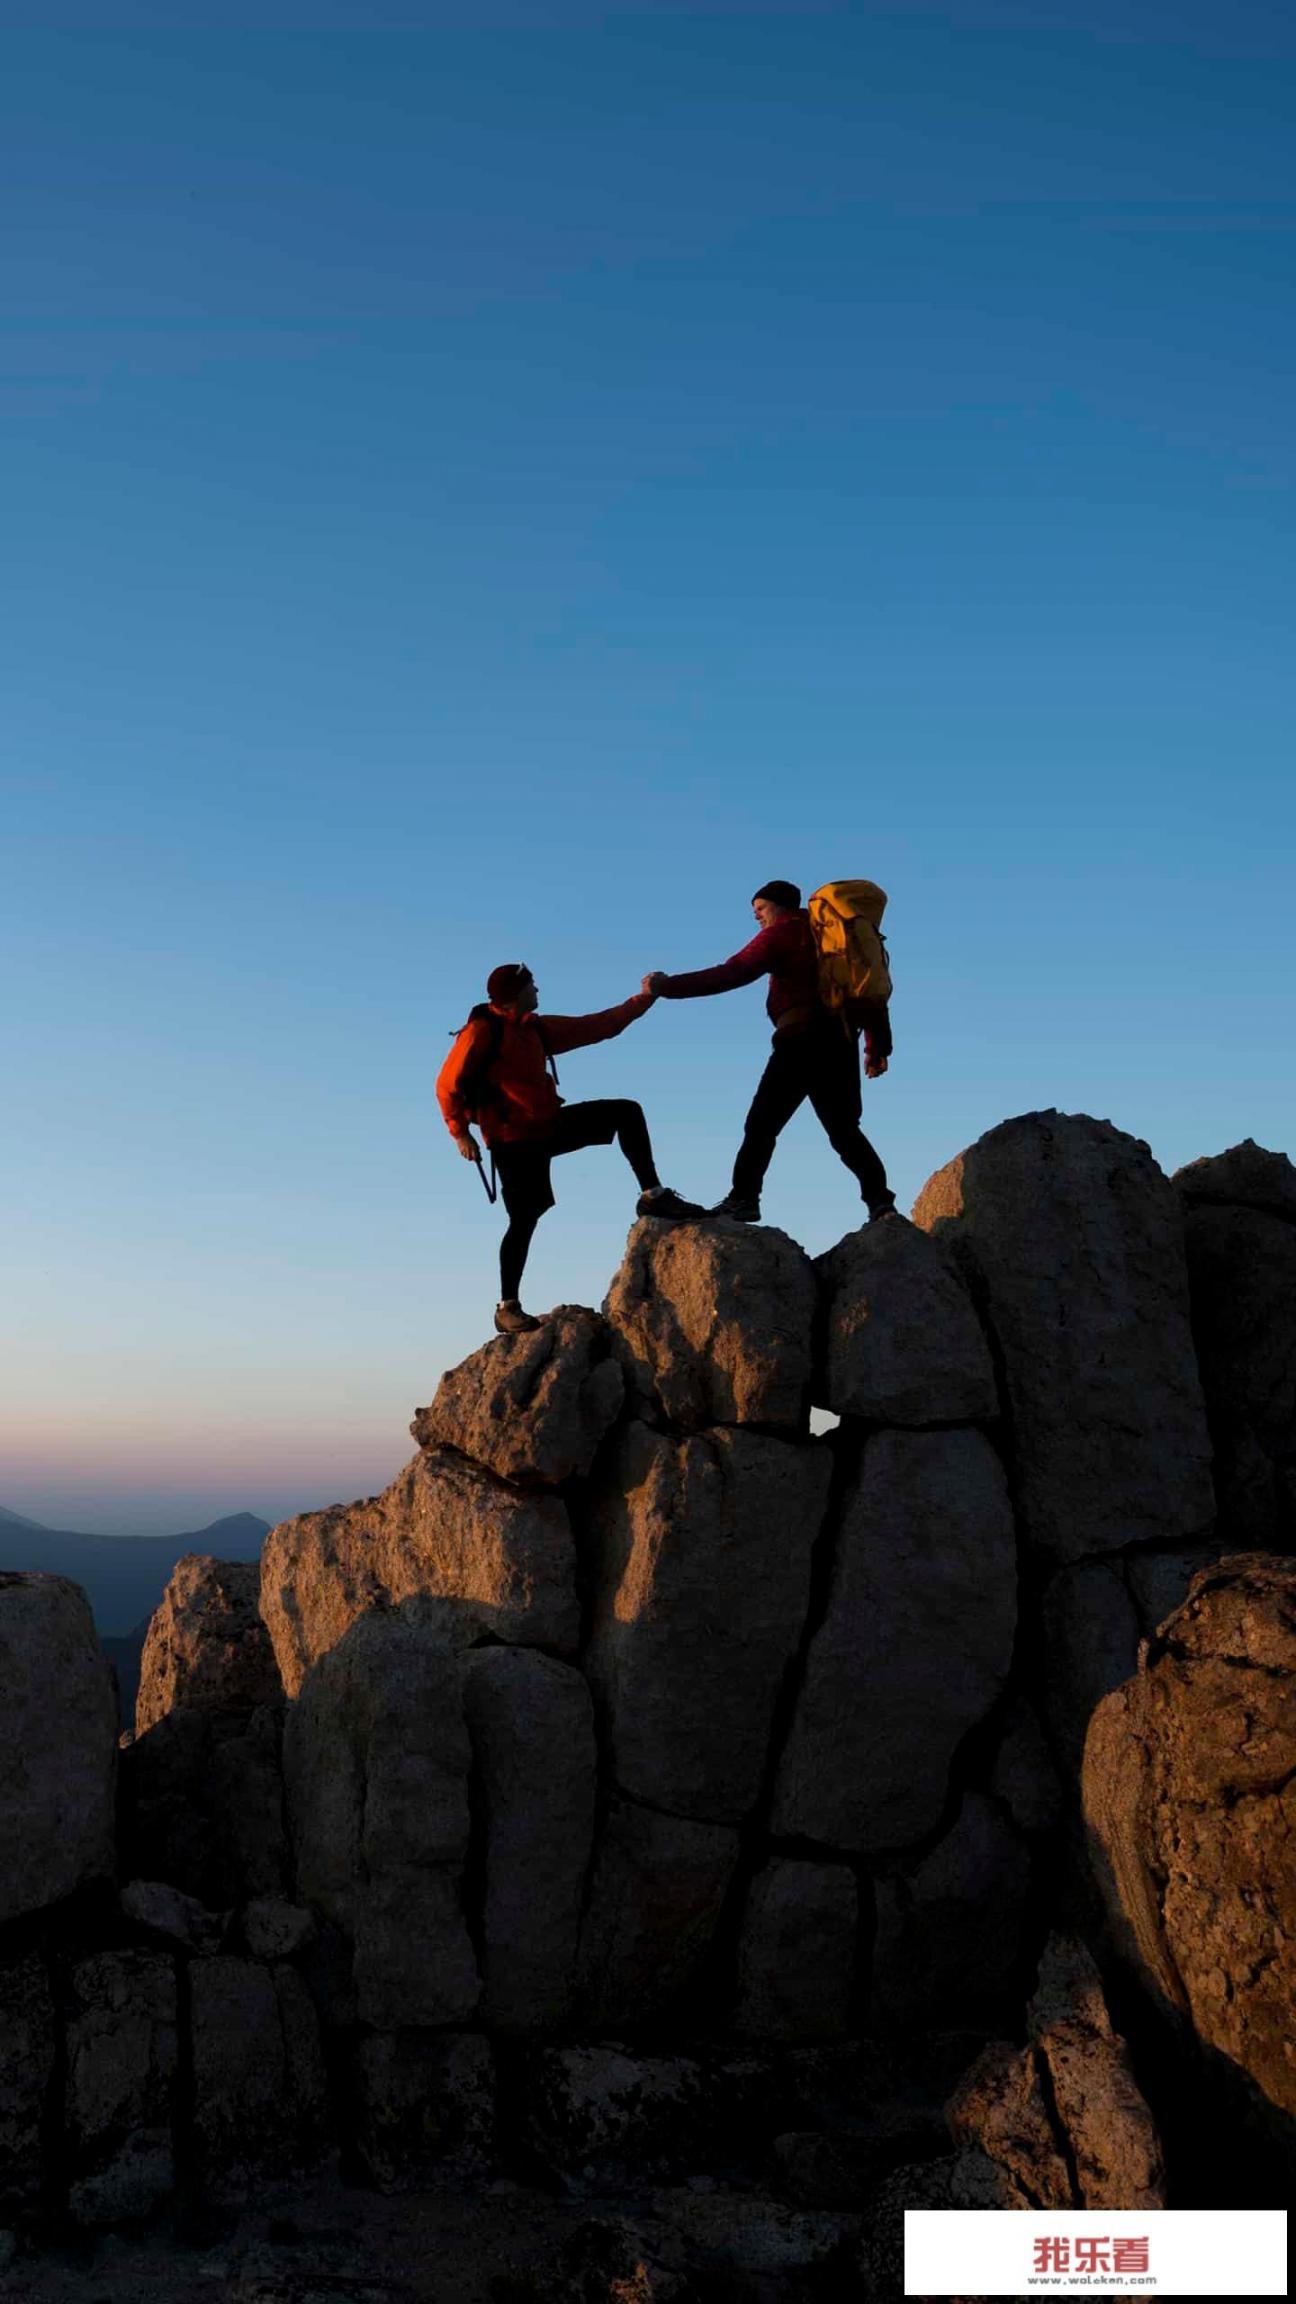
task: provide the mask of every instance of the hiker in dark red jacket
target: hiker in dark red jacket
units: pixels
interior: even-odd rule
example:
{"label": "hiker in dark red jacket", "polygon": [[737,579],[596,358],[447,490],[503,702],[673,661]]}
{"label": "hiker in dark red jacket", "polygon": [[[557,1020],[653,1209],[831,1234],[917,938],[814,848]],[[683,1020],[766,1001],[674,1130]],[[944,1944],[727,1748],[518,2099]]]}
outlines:
{"label": "hiker in dark red jacket", "polygon": [[[645,977],[643,989],[673,999],[711,995],[747,985],[768,974],[767,1012],[774,1027],[772,1051],[749,1111],[729,1193],[711,1212],[747,1222],[760,1221],[760,1190],[780,1132],[807,1097],[836,1152],[857,1179],[872,1220],[895,1212],[882,1161],[859,1127],[862,1105],[858,1040],[855,1031],[823,1005],[819,995],[817,954],[809,919],[794,884],[776,879],[764,885],[751,901],[759,932],[739,953],[713,968],[673,975],[657,971]],[[864,1025],[867,1076],[874,1079],[886,1072],[892,1044],[886,1004],[877,1003]]]}
{"label": "hiker in dark red jacket", "polygon": [[448,1127],[463,1158],[481,1159],[470,1125],[476,1118],[492,1155],[509,1221],[500,1249],[501,1300],[494,1318],[499,1333],[536,1329],[541,1323],[520,1309],[519,1288],[531,1240],[541,1216],[554,1204],[550,1168],[553,1157],[616,1139],[641,1186],[636,1215],[675,1220],[704,1212],[659,1182],[644,1114],[638,1102],[620,1099],[597,1100],[566,1107],[557,1091],[554,1056],[617,1036],[654,1004],[656,994],[645,989],[618,1006],[582,1018],[538,1014],[538,990],[529,969],[517,963],[494,968],[487,981],[488,1001],[475,1008],[457,1036],[437,1081],[437,1096]]}

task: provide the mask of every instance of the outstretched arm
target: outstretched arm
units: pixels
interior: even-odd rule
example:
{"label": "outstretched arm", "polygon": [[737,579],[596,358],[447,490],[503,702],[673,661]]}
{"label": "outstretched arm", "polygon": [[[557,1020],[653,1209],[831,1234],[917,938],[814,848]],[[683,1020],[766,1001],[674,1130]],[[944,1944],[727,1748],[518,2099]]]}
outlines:
{"label": "outstretched arm", "polygon": [[656,993],[642,990],[627,1001],[606,1010],[582,1017],[568,1017],[544,1014],[537,1018],[547,1046],[555,1056],[585,1046],[616,1037],[654,1004]]}
{"label": "outstretched arm", "polygon": [[767,973],[780,948],[779,927],[778,923],[764,929],[736,954],[724,962],[702,970],[676,974],[655,973],[644,981],[668,999],[688,998],[716,994],[754,982]]}

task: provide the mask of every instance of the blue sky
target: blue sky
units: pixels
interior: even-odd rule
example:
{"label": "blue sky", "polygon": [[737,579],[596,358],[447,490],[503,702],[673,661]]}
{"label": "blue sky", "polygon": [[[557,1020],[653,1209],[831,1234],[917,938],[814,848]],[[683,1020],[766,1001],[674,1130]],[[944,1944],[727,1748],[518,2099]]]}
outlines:
{"label": "blue sky", "polygon": [[[407,1415],[485,1331],[494,1294],[494,1219],[440,1127],[432,1084],[448,1040],[496,959],[528,959],[550,1007],[571,1013],[625,996],[648,966],[700,966],[741,944],[760,880],[868,874],[889,889],[898,1057],[867,1118],[906,1205],[930,1171],[1006,1114],[1052,1104],[1115,1119],[1171,1166],[1245,1136],[1296,1149],[1293,1043],[1293,18],[1277,6],[843,8],[419,8],[278,10],[270,33],[244,15],[140,8],[0,32],[0,456],[5,532],[0,759],[4,1251],[0,1277],[0,1504],[53,1521],[160,1530],[245,1506],[269,1516],[381,1485],[408,1454]],[[672,1182],[718,1195],[766,1045],[758,991],[656,1011],[616,1045],[567,1060],[568,1095],[641,1094]],[[568,1162],[527,1275],[530,1301],[598,1300],[620,1251],[631,1195],[613,1153]],[[817,1252],[857,1218],[850,1183],[803,1114],[778,1152],[765,1210]]]}

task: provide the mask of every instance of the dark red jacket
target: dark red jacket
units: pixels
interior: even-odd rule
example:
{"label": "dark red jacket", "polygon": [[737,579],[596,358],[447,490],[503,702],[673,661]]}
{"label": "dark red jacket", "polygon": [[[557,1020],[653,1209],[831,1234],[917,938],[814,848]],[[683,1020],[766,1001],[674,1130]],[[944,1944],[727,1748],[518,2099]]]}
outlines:
{"label": "dark red jacket", "polygon": [[[547,1067],[547,1054],[555,1056],[617,1036],[653,1004],[653,995],[640,993],[616,1007],[583,1017],[532,1014],[519,1018],[492,1004],[475,1011],[457,1035],[437,1080],[437,1097],[451,1135],[461,1138],[477,1116],[488,1145],[536,1139],[551,1132],[563,1103]],[[498,1053],[490,1059],[491,1042],[498,1034]],[[480,1116],[474,1108],[481,1091]]]}
{"label": "dark red jacket", "polygon": [[[760,930],[752,940],[730,959],[710,968],[667,976],[660,988],[664,998],[688,998],[720,993],[752,983],[767,973],[769,977],[766,1008],[776,1032],[808,1025],[824,1012],[819,996],[817,954],[808,914],[804,909]],[[886,1007],[880,1002],[863,1024],[869,1059],[889,1055],[892,1047]]]}

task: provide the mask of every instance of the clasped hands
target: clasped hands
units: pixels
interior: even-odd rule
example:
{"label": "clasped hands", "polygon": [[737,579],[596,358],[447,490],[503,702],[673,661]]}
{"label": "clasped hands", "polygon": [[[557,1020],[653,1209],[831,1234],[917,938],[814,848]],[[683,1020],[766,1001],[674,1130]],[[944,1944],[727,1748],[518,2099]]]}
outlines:
{"label": "clasped hands", "polygon": [[659,996],[663,986],[667,980],[666,972],[658,970],[649,972],[643,977],[641,985],[641,993],[655,997]]}

